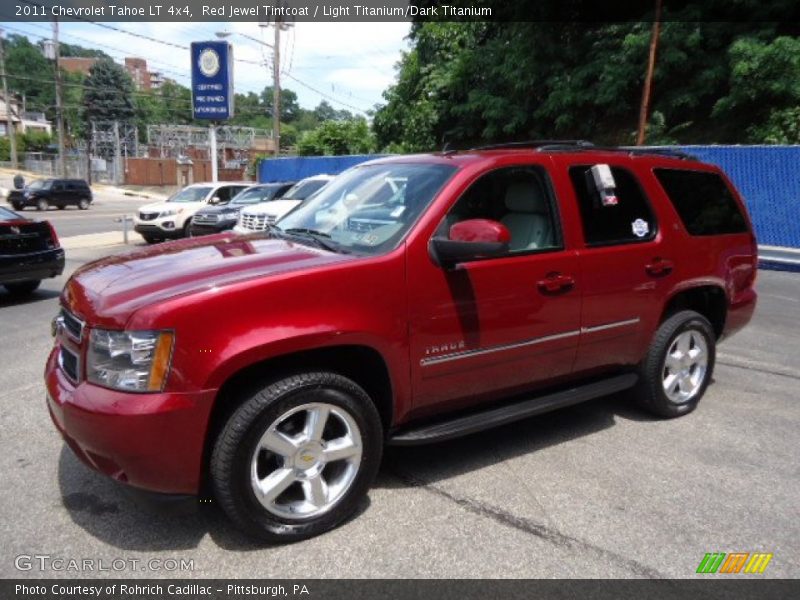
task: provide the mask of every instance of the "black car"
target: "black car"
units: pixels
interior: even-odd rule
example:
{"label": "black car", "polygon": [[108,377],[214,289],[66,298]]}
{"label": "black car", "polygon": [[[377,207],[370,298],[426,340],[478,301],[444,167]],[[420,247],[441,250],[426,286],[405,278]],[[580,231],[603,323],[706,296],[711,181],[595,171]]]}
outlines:
{"label": "black car", "polygon": [[54,229],[49,222],[31,220],[0,206],[0,282],[12,295],[23,295],[34,291],[44,278],[56,277],[62,273],[65,265],[65,255]]}
{"label": "black car", "polygon": [[33,182],[21,190],[17,189],[9,191],[8,200],[15,210],[22,210],[27,207],[35,207],[42,212],[51,206],[55,206],[60,209],[64,209],[69,205],[74,205],[83,210],[88,209],[93,199],[91,189],[86,181],[79,179],[41,179]]}
{"label": "black car", "polygon": [[190,228],[190,235],[195,236],[212,234],[232,229],[236,223],[241,209],[249,205],[278,199],[293,186],[295,182],[278,182],[250,186],[238,194],[227,204],[223,206],[214,206],[202,209],[194,215]]}

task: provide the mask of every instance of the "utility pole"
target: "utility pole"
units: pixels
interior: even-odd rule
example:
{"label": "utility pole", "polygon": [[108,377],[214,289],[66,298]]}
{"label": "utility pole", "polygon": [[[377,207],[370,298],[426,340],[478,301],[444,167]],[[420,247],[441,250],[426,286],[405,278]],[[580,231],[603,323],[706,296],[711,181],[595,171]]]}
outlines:
{"label": "utility pole", "polygon": [[275,156],[278,157],[280,148],[280,33],[282,21],[280,17],[276,17],[274,23],[275,30],[274,35],[273,62],[273,130],[274,152]]}
{"label": "utility pole", "polygon": [[14,125],[10,99],[8,93],[4,49],[3,31],[0,28],[0,71],[2,71],[2,87],[3,95],[6,111],[6,119],[7,121],[6,132],[9,138],[11,165],[12,169],[17,169],[18,165],[17,149],[16,144],[16,130]]}
{"label": "utility pole", "polygon": [[218,158],[217,151],[216,122],[212,121],[209,125],[209,150],[212,174],[211,173],[212,182],[216,183],[218,180]]}
{"label": "utility pole", "polygon": [[646,132],[652,92],[652,82],[654,73],[657,49],[660,32],[661,20],[662,0],[656,0],[655,14],[653,24],[649,52],[648,65],[643,90],[636,141],[637,146],[643,145],[646,137]]}
{"label": "utility pole", "polygon": [[113,129],[115,149],[114,158],[114,183],[118,185],[124,181],[120,178],[121,164],[121,154],[120,141],[119,122],[115,119]]}
{"label": "utility pole", "polygon": [[64,120],[63,110],[62,91],[62,83],[59,62],[60,51],[59,46],[59,28],[57,18],[53,18],[54,67],[55,69],[56,105],[57,128],[58,140],[58,154],[59,176],[66,177],[65,160]]}

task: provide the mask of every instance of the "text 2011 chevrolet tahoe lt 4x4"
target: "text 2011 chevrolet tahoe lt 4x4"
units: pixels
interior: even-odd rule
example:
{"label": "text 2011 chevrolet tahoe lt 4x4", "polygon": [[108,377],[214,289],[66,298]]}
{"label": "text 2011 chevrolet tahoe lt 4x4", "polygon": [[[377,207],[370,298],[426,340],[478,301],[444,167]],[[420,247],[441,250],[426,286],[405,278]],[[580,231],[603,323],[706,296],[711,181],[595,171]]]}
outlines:
{"label": "text 2011 chevrolet tahoe lt 4x4", "polygon": [[137,489],[176,496],[210,493],[239,527],[267,541],[296,540],[328,530],[353,513],[377,472],[384,444],[414,444],[447,439],[596,397],[630,390],[646,409],[667,418],[687,414],[696,407],[711,380],[717,341],[748,323],[756,303],[756,243],[743,202],[721,170],[688,157],[566,143],[534,143],[437,154],[384,158],[350,169],[268,232],[250,235],[222,234],[176,242],[103,259],[78,269],[65,286],[54,328],[55,344],[46,367],[47,404],[54,423],[72,449],[89,466]]}

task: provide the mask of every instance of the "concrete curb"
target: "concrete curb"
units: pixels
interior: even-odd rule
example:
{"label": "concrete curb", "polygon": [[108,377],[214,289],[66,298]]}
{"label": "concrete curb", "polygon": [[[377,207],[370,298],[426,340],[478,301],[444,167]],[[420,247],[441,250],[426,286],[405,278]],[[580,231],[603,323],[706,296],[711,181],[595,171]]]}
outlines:
{"label": "concrete curb", "polygon": [[[125,247],[123,235],[122,231],[113,231],[109,232],[79,235],[62,238],[60,240],[62,246],[65,250],[69,250],[113,246],[121,246]],[[129,231],[128,236],[128,246],[131,247],[135,245],[144,243],[143,239],[139,234]]]}

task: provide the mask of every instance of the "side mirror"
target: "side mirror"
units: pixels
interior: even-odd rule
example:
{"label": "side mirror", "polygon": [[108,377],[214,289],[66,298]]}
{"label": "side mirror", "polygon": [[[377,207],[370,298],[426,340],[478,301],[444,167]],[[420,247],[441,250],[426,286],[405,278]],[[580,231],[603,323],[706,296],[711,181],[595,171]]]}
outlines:
{"label": "side mirror", "polygon": [[459,263],[500,255],[508,251],[511,235],[507,228],[499,222],[486,219],[470,219],[454,224],[450,229],[448,238],[432,238],[429,247],[429,252],[434,263],[444,268],[451,268]]}
{"label": "side mirror", "polygon": [[209,204],[214,205],[220,204],[221,201],[219,197],[219,196],[214,195],[209,201]]}

